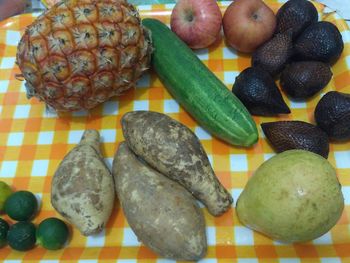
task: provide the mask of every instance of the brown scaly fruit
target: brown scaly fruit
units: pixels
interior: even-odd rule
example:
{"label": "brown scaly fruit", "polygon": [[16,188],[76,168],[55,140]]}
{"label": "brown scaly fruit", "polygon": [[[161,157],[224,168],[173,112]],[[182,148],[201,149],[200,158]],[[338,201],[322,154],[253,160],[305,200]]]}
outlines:
{"label": "brown scaly fruit", "polygon": [[279,74],[283,69],[286,64],[287,64],[293,53],[292,34],[290,30],[288,32],[276,34],[275,36],[261,46],[256,50],[254,52],[252,56],[252,67],[259,67],[263,69],[269,73],[273,77]]}
{"label": "brown scaly fruit", "polygon": [[276,152],[280,153],[288,150],[297,149],[305,150],[316,153],[327,159],[329,152],[329,143],[327,134],[318,127],[309,123],[301,121],[276,121],[274,122],[269,122],[261,124],[262,129],[266,137]]}
{"label": "brown scaly fruit", "polygon": [[297,37],[306,27],[313,23],[318,21],[318,14],[317,10],[314,5],[310,2],[306,0],[289,0],[279,9],[276,15],[277,22],[276,29],[276,33],[283,33],[291,29],[293,38]]}
{"label": "brown scaly fruit", "polygon": [[350,140],[350,94],[340,92],[336,91],[330,91],[323,96],[319,101],[315,108],[314,117],[316,122],[318,126],[328,134],[330,140],[337,141],[341,141]]}
{"label": "brown scaly fruit", "polygon": [[135,7],[124,0],[65,0],[55,5],[37,18],[31,25],[27,27],[18,47],[17,56],[17,63],[26,82],[27,92],[29,98],[34,96],[45,102],[49,107],[59,111],[74,111],[92,108],[134,86],[136,82],[144,71],[149,67],[151,47],[147,32],[142,26],[140,17]]}
{"label": "brown scaly fruit", "polygon": [[232,92],[236,95],[247,108],[252,115],[265,116],[271,116],[279,114],[286,114],[290,113],[290,109],[283,99],[283,98],[279,90],[272,77],[264,70],[258,67],[249,67],[244,70],[236,77],[235,82],[232,88]]}
{"label": "brown scaly fruit", "polygon": [[294,62],[286,66],[286,68],[282,71],[280,81],[282,89],[292,98],[297,99],[307,99],[315,95],[321,90],[327,86],[332,77],[332,73],[331,69],[329,65],[325,63],[317,61],[301,61],[299,62]]}
{"label": "brown scaly fruit", "polygon": [[321,22],[314,23],[307,27],[298,37],[294,43],[294,54],[296,59],[303,60],[315,60],[333,64],[337,61],[341,54],[344,48],[344,43],[341,34],[339,30],[335,25],[330,22],[326,21],[319,21]]}

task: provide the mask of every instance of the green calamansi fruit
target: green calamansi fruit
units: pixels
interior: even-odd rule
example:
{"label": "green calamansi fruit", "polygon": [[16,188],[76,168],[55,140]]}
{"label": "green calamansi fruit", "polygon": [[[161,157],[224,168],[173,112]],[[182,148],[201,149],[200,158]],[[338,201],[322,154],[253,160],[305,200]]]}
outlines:
{"label": "green calamansi fruit", "polygon": [[0,248],[6,245],[7,241],[7,234],[9,229],[9,225],[6,221],[1,218],[0,219]]}
{"label": "green calamansi fruit", "polygon": [[10,247],[15,250],[22,251],[26,251],[32,249],[35,245],[36,241],[36,237],[35,233],[36,229],[34,224],[30,222],[18,222],[10,227],[10,228],[7,235],[7,240]]}
{"label": "green calamansi fruit", "polygon": [[273,157],[261,165],[250,179],[238,200],[236,210],[239,219],[243,224],[252,229],[262,233],[274,239],[284,242],[302,242],[311,240],[319,237],[327,232],[336,224],[342,213],[344,206],[344,200],[341,190],[341,186],[337,178],[335,170],[327,160],[317,154],[303,150],[288,150]]}
{"label": "green calamansi fruit", "polygon": [[10,218],[17,221],[23,221],[30,220],[34,215],[37,212],[38,206],[37,200],[33,193],[32,193],[28,191],[19,191],[14,193],[9,196],[5,203],[5,211]]}
{"label": "green calamansi fruit", "polygon": [[52,250],[56,250],[62,248],[67,241],[69,236],[69,231],[67,225],[61,220],[57,218],[51,217],[53,218],[48,218],[42,221],[39,225],[36,232],[37,242],[38,244],[47,249]]}
{"label": "green calamansi fruit", "polygon": [[4,209],[4,206],[5,202],[7,199],[12,193],[13,192],[10,186],[6,183],[2,181],[0,181],[0,211],[1,213]]}

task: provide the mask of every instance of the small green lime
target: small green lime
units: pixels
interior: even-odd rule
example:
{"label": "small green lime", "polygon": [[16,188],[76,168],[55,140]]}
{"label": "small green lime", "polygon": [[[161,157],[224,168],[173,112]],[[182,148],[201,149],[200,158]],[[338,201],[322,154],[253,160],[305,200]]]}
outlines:
{"label": "small green lime", "polygon": [[36,240],[36,229],[34,224],[30,222],[18,222],[10,227],[10,228],[7,235],[7,240],[10,247],[16,250],[21,251],[26,251],[31,249],[35,246]]}
{"label": "small green lime", "polygon": [[0,248],[6,245],[7,241],[7,234],[9,229],[9,225],[6,221],[1,218],[0,219]]}
{"label": "small green lime", "polygon": [[0,211],[1,213],[4,209],[4,206],[5,202],[7,199],[12,193],[13,192],[10,186],[6,183],[2,181],[0,181]]}
{"label": "small green lime", "polygon": [[30,220],[34,215],[37,211],[38,205],[37,200],[33,193],[32,193],[28,191],[19,191],[14,193],[9,196],[5,203],[5,211],[10,218],[17,221],[23,221]]}
{"label": "small green lime", "polygon": [[42,221],[39,225],[36,232],[37,242],[39,244],[45,248],[51,250],[56,250],[62,248],[67,241],[69,236],[69,231],[67,225],[61,220],[57,218],[51,217],[53,218],[48,218]]}

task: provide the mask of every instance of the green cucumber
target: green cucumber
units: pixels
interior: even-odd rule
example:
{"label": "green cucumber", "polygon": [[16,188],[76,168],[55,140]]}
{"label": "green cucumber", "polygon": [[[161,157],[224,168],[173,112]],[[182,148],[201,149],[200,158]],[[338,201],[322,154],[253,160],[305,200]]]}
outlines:
{"label": "green cucumber", "polygon": [[233,145],[244,146],[250,146],[256,143],[258,138],[258,134],[256,125],[249,112],[241,102],[201,61],[186,44],[182,41],[164,24],[158,20],[149,18],[145,18],[142,22],[144,26],[150,30],[154,50],[152,56],[152,65],[158,76],[169,92],[190,115],[206,130],[216,137]]}

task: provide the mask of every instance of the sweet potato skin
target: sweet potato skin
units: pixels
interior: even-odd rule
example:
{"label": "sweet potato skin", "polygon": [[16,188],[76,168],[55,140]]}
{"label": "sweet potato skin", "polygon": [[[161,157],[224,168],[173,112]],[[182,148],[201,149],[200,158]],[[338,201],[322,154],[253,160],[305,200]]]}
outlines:
{"label": "sweet potato skin", "polygon": [[134,153],[139,156],[155,169],[184,186],[189,191],[206,206],[212,215],[217,216],[227,211],[231,206],[233,199],[229,192],[223,186],[217,178],[212,168],[206,153],[199,140],[191,130],[182,124],[164,114],[148,111],[133,111],[125,114],[121,120],[123,133],[126,141]]}
{"label": "sweet potato skin", "polygon": [[51,189],[51,203],[56,210],[71,223],[78,228],[81,233],[86,236],[99,233],[105,226],[111,214],[114,205],[115,193],[113,178],[110,171],[105,164],[99,151],[99,135],[97,131],[91,130],[87,130],[84,134],[81,142],[67,154],[60,164],[53,177]]}
{"label": "sweet potato skin", "polygon": [[112,172],[115,181],[116,191],[124,213],[129,224],[140,241],[162,257],[180,260],[198,260],[205,256],[207,248],[205,228],[205,222],[203,214],[195,200],[189,192],[177,183],[169,179],[152,168],[138,158],[129,148],[125,142],[121,142],[114,158]]}

